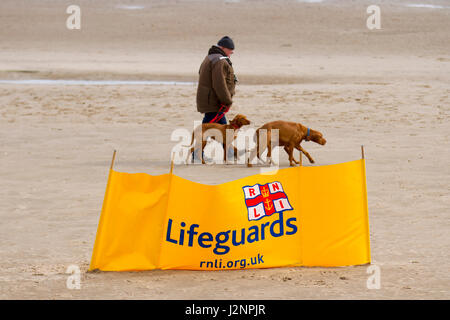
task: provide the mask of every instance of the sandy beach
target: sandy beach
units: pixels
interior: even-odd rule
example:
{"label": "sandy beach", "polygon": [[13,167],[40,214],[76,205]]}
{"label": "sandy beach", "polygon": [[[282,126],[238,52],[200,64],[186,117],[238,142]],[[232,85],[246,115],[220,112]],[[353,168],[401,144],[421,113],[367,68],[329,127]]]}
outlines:
{"label": "sandy beach", "polygon": [[[446,1],[325,1],[321,2],[283,1],[77,1],[82,13],[81,30],[67,30],[66,25],[68,1],[47,0],[43,1],[1,0],[0,7],[0,178],[0,299],[450,299],[450,183],[450,85],[450,3]],[[113,150],[118,150],[114,169],[125,172],[167,173],[170,169],[171,133],[178,128],[193,129],[193,123],[202,119],[195,106],[197,71],[208,49],[224,35],[232,37],[237,47],[231,60],[239,81],[229,119],[238,113],[246,114],[255,129],[266,122],[279,119],[301,122],[324,133],[328,143],[324,146],[306,142],[302,145],[314,158],[317,166],[360,159],[360,145],[365,147],[372,264],[381,267],[381,289],[367,289],[367,266],[332,268],[283,268],[228,271],[204,271],[88,272]],[[242,165],[176,166],[175,174],[196,182],[216,184],[258,173],[259,167],[248,168]],[[141,85],[137,84],[23,84],[18,80],[53,80],[180,81],[176,84]],[[381,7],[381,30],[368,30],[366,9],[371,3]],[[81,290],[70,290],[66,287],[67,267],[75,264],[81,268]],[[281,167],[289,167],[287,156],[281,151]]]}

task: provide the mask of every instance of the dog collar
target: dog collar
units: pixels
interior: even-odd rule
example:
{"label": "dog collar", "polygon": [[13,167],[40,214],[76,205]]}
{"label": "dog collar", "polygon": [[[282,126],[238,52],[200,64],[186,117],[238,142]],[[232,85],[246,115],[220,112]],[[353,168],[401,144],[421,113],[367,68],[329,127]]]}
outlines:
{"label": "dog collar", "polygon": [[306,142],[307,141],[309,141],[308,136],[309,138],[310,132],[310,128],[307,128]]}
{"label": "dog collar", "polygon": [[239,127],[237,125],[233,124],[231,124],[235,130],[239,129]]}

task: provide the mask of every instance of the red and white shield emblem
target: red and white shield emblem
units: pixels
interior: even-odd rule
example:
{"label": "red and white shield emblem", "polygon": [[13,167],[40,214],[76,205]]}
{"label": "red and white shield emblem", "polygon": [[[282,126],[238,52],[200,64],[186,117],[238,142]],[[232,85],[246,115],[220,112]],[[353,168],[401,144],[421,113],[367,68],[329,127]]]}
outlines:
{"label": "red and white shield emblem", "polygon": [[269,216],[277,212],[282,212],[286,210],[294,210],[290,204],[287,196],[280,182],[271,182],[263,185],[257,184],[253,186],[247,186],[243,187],[245,201],[248,211],[248,220],[258,220],[265,216]]}

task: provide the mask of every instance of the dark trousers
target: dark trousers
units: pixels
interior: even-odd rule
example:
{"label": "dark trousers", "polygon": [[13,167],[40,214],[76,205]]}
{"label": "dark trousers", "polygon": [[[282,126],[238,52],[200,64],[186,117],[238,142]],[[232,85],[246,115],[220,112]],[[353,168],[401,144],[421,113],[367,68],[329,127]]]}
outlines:
{"label": "dark trousers", "polygon": [[[207,112],[209,113],[205,113],[202,123],[208,123],[212,120],[218,115],[219,117],[224,113],[222,112]],[[227,121],[225,115],[223,115],[221,119],[218,121],[216,121],[216,123],[223,124],[227,124]]]}
{"label": "dark trousers", "polygon": [[[218,115],[219,118],[223,113],[224,112],[207,112],[209,113],[205,113],[202,123],[208,123],[212,120]],[[215,122],[216,123],[223,124],[227,124],[227,121],[225,115],[223,115],[220,120]],[[192,151],[192,158],[194,161],[194,155],[195,149],[193,153]],[[202,152],[202,156],[203,158],[203,154]]]}
{"label": "dark trousers", "polygon": [[[224,113],[222,112],[208,112],[210,113],[205,113],[204,119],[203,119],[202,123],[208,123],[217,116],[222,118],[218,121],[215,121],[215,123],[222,124],[227,124],[227,120]],[[223,144],[224,148],[225,150],[225,144]]]}

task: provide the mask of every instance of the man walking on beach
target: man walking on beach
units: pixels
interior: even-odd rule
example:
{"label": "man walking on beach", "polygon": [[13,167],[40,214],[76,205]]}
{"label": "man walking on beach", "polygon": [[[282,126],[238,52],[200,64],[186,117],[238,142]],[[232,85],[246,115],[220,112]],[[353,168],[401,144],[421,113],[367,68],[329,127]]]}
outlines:
{"label": "man walking on beach", "polygon": [[203,123],[215,122],[222,124],[227,124],[225,114],[232,105],[232,99],[235,92],[235,85],[237,81],[230,58],[234,51],[234,43],[230,37],[225,36],[218,41],[217,45],[213,45],[209,50],[207,55],[201,65],[199,71],[199,78],[197,92],[197,109],[200,113],[204,113]]}

